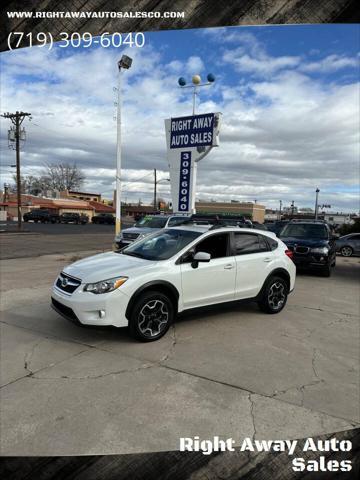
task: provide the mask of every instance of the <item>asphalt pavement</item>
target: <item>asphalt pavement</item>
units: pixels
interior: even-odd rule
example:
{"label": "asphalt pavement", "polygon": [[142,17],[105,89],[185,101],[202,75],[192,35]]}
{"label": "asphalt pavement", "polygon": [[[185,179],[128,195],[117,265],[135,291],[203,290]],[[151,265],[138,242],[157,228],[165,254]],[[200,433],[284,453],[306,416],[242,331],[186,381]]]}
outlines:
{"label": "asphalt pavement", "polygon": [[[45,224],[29,222],[23,224],[23,230],[19,234],[16,222],[0,223],[0,242],[0,259],[22,258],[39,256],[41,255],[83,251],[96,249],[102,251],[111,249],[114,241],[115,233],[115,225],[106,225],[88,224],[84,225],[66,224]],[[131,226],[131,224],[123,222],[122,227],[125,228]]]}

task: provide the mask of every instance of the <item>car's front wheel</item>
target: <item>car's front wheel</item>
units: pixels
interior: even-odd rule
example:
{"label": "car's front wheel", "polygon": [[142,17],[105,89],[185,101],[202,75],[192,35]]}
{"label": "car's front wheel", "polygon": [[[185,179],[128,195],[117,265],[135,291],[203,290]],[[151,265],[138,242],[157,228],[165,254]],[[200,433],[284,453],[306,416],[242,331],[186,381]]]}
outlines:
{"label": "car's front wheel", "polygon": [[347,257],[349,257],[353,255],[353,250],[352,248],[348,246],[343,246],[340,251],[342,256]]}
{"label": "car's front wheel", "polygon": [[168,330],[174,319],[175,312],[173,303],[166,295],[160,292],[150,291],[140,297],[136,302],[132,310],[129,323],[129,327],[131,335],[140,340],[146,342],[154,341],[160,339]]}
{"label": "car's front wheel", "polygon": [[279,313],[284,307],[287,301],[288,291],[288,286],[286,281],[280,277],[274,276],[269,278],[264,286],[260,300],[258,302],[260,308],[265,312],[271,314]]}

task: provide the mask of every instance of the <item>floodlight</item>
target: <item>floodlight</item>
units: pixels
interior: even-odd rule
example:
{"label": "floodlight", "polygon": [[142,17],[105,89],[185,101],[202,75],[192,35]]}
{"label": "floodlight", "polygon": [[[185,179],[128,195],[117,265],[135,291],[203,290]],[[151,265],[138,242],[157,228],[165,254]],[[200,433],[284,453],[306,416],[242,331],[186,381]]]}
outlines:
{"label": "floodlight", "polygon": [[128,69],[131,67],[133,59],[126,55],[123,55],[118,63],[119,70],[121,68]]}

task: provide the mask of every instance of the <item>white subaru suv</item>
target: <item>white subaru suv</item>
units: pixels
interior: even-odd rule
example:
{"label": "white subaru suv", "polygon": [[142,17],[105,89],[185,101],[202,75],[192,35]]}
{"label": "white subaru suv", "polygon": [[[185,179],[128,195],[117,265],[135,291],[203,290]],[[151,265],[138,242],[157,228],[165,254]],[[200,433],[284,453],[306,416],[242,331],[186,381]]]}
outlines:
{"label": "white subaru suv", "polygon": [[64,268],[54,283],[52,294],[52,306],[61,315],[80,324],[97,325],[129,326],[130,333],[141,341],[153,341],[163,337],[178,313],[192,308],[245,299],[252,299],[257,302],[262,310],[268,313],[278,313],[285,307],[288,294],[294,289],[296,269],[292,259],[292,252],[271,232],[237,227],[203,226],[189,224],[184,226],[163,229],[133,243],[121,251],[102,253],[76,262]]}

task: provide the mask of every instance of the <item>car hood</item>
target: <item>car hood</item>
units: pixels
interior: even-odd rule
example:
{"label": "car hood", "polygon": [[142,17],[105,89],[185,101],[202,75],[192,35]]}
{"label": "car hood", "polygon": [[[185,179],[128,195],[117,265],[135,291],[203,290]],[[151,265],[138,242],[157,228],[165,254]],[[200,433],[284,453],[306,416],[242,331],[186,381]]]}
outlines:
{"label": "car hood", "polygon": [[140,227],[131,227],[126,229],[121,233],[136,233],[140,234],[145,233],[151,233],[156,231],[160,229],[158,228]]}
{"label": "car hood", "polygon": [[63,272],[67,274],[81,279],[82,283],[91,283],[109,279],[119,276],[130,276],[133,271],[141,269],[142,270],[154,267],[155,262],[114,252],[108,252],[86,258],[64,267]]}
{"label": "car hood", "polygon": [[299,238],[295,237],[287,237],[279,236],[280,240],[282,241],[288,246],[298,245],[310,247],[310,248],[315,247],[321,247],[328,246],[328,240],[316,239]]}
{"label": "car hood", "polygon": [[114,237],[120,239],[122,235],[122,234],[126,233],[133,234],[139,234],[137,235],[146,234],[151,234],[161,229],[159,228],[158,228],[138,227],[130,227],[123,230],[118,234]]}

